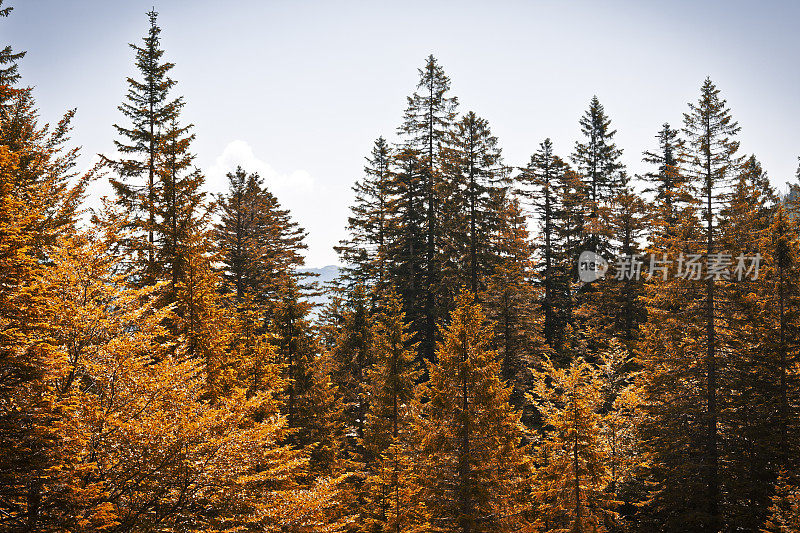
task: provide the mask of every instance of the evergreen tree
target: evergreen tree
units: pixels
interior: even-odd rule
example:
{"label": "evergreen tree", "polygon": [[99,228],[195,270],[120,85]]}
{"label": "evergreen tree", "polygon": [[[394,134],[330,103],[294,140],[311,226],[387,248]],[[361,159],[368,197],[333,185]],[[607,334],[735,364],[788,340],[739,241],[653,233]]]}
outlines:
{"label": "evergreen tree", "polygon": [[438,349],[438,363],[429,363],[430,380],[425,394],[429,397],[418,429],[421,440],[420,456],[421,511],[426,531],[456,531],[464,533],[518,531],[529,530],[525,490],[527,475],[525,451],[520,442],[522,434],[519,416],[508,403],[512,391],[500,381],[500,363],[496,353],[490,349],[493,326],[486,322],[480,306],[474,303],[474,296],[465,292],[459,298],[448,327],[443,329]]}
{"label": "evergreen tree", "polygon": [[[584,249],[584,236],[588,222],[585,200],[586,194],[586,189],[580,175],[572,170],[567,170],[564,174],[561,183],[558,183],[558,194],[562,208],[560,221],[556,226],[556,234],[562,243],[562,259],[563,263],[561,268],[569,273],[568,279],[572,282],[578,281],[578,272],[577,265],[579,256]],[[572,311],[576,304],[573,289],[571,298],[563,303],[565,315],[571,323]]]}
{"label": "evergreen tree", "polygon": [[539,224],[538,253],[540,259],[537,269],[539,279],[544,291],[542,305],[544,312],[544,336],[547,343],[551,348],[558,348],[563,341],[563,331],[569,317],[564,315],[569,308],[565,304],[569,297],[570,279],[569,258],[563,238],[564,234],[562,224],[566,215],[563,194],[568,192],[569,186],[565,181],[568,165],[554,154],[552,143],[549,138],[542,143],[520,176],[524,191],[531,204]]}
{"label": "evergreen tree", "polygon": [[531,282],[533,274],[532,248],[527,229],[527,222],[522,212],[518,199],[514,198],[507,202],[501,214],[501,230],[490,243],[498,257],[498,266],[488,280],[487,288],[480,298],[488,316],[494,323],[494,345],[501,359],[501,376],[505,383],[513,389],[510,399],[513,406],[521,412],[523,423],[532,424],[535,411],[526,399],[526,394],[532,385],[531,366],[548,348],[543,337],[542,315],[538,310],[537,303],[539,295]]}
{"label": "evergreen tree", "polygon": [[308,317],[311,304],[301,298],[298,288],[290,286],[284,289],[276,300],[269,328],[287,386],[281,395],[288,426],[293,432],[288,440],[298,448],[304,450],[309,454],[311,475],[337,475],[346,465],[339,462],[344,452],[345,429],[341,423],[343,419],[342,406],[336,395],[336,388],[331,378],[334,369],[332,361],[318,355],[317,340]]}
{"label": "evergreen tree", "polygon": [[[686,139],[686,153],[684,157],[689,178],[696,182],[703,199],[701,216],[705,224],[704,232],[705,242],[704,251],[707,258],[716,252],[716,214],[724,197],[721,191],[733,176],[741,162],[736,155],[739,143],[733,139],[740,129],[731,116],[725,100],[719,97],[719,91],[710,79],[706,79],[701,90],[701,96],[697,104],[690,104],[690,111],[684,115],[684,135]],[[715,322],[717,303],[715,296],[716,284],[714,278],[709,276],[705,283],[705,338],[706,446],[704,461],[709,524],[712,531],[720,528],[719,462],[718,455],[717,360],[718,356],[717,329]]]}
{"label": "evergreen tree", "polygon": [[678,211],[689,202],[687,187],[688,183],[682,172],[680,159],[683,148],[683,142],[680,137],[680,131],[665,123],[657,135],[658,147],[657,151],[645,151],[643,155],[643,161],[657,168],[653,171],[644,174],[643,178],[652,185],[645,191],[654,193],[654,205],[651,220],[656,229],[653,238],[659,238],[664,228],[675,228],[679,216]]}
{"label": "evergreen tree", "polygon": [[620,186],[608,211],[608,235],[612,237],[617,246],[618,254],[612,262],[607,276],[592,283],[592,288],[582,295],[580,309],[575,313],[580,315],[581,329],[590,341],[591,348],[598,351],[608,350],[615,338],[630,346],[637,337],[639,324],[644,321],[646,314],[641,298],[646,271],[650,265],[645,263],[646,258],[641,247],[646,230],[647,214],[643,200],[628,184]]}
{"label": "evergreen tree", "polygon": [[605,205],[613,200],[619,185],[623,166],[619,160],[623,150],[617,148],[613,141],[616,131],[611,129],[611,121],[595,95],[590,102],[589,108],[580,119],[581,132],[585,138],[584,142],[576,142],[572,159],[586,186],[586,206],[585,248],[603,256],[610,251],[609,239],[603,225]]}
{"label": "evergreen tree", "polygon": [[332,378],[338,392],[345,416],[344,423],[349,433],[354,434],[357,440],[362,440],[364,436],[365,417],[368,407],[369,390],[368,373],[373,360],[372,341],[372,314],[369,309],[368,296],[363,286],[356,286],[350,294],[344,310],[337,340],[331,352],[331,356],[334,365]]}
{"label": "evergreen tree", "polygon": [[448,96],[450,81],[432,54],[427,58],[425,67],[419,70],[420,78],[415,93],[409,97],[403,125],[398,129],[404,140],[404,148],[412,150],[416,157],[416,169],[421,179],[424,203],[422,226],[425,236],[422,268],[425,277],[424,282],[419,288],[423,293],[424,305],[422,309],[420,347],[421,353],[426,360],[432,360],[434,356],[437,323],[439,318],[437,296],[441,274],[439,262],[440,241],[445,233],[440,226],[442,190],[445,186],[443,174],[443,159],[442,150],[448,141],[448,135],[455,121],[457,98]]}
{"label": "evergreen tree", "polygon": [[156,262],[159,269],[157,278],[169,281],[173,299],[177,285],[182,281],[190,249],[190,241],[195,233],[202,232],[206,221],[201,211],[205,194],[201,190],[205,179],[198,169],[190,169],[194,156],[189,151],[190,144],[194,138],[194,134],[189,134],[190,126],[182,127],[178,125],[177,119],[173,118],[160,138],[162,156],[157,169],[158,176],[157,193],[158,200],[154,208],[156,216],[154,230],[157,249]]}
{"label": "evergreen tree", "polygon": [[[733,326],[723,287],[728,281],[722,276],[707,272],[691,273],[692,258],[706,257],[706,266],[721,255],[719,222],[720,210],[730,203],[725,189],[739,170],[738,145],[734,138],[739,129],[714,84],[706,79],[697,104],[691,104],[684,121],[685,147],[680,159],[685,162],[683,172],[692,186],[688,205],[677,211],[678,218],[673,228],[667,228],[653,252],[659,259],[665,254],[674,261],[669,279],[658,276],[651,278],[646,297],[648,320],[642,340],[644,410],[648,415],[642,420],[640,430],[649,455],[652,488],[644,527],[666,530],[677,527],[716,531],[723,527],[723,499],[721,488],[731,480],[731,472],[720,471],[721,423],[727,425],[718,406],[718,394],[724,390],[726,404],[732,392],[730,354],[736,350],[726,332]],[[725,368],[718,368],[718,362],[726,362]]]}
{"label": "evergreen tree", "polygon": [[[26,52],[14,52],[11,46],[7,45],[0,52],[0,113],[6,113],[7,109],[6,103],[16,94],[14,86],[20,77],[17,62],[25,56]],[[12,7],[2,7],[2,1],[0,1],[0,18],[4,18],[8,17],[13,9]],[[5,115],[1,119],[6,120]]]}
{"label": "evergreen tree", "polygon": [[215,240],[221,256],[222,272],[227,290],[233,293],[240,304],[248,298],[264,310],[264,319],[269,320],[271,306],[285,291],[300,286],[303,274],[297,270],[305,262],[301,252],[307,247],[304,241],[307,233],[292,220],[289,211],[281,208],[277,199],[267,190],[258,174],[248,174],[238,166],[236,172],[228,173],[229,191],[217,199],[216,210],[220,219],[215,228]]}
{"label": "evergreen tree", "polygon": [[798,246],[798,237],[800,230],[797,225],[797,219],[792,217],[784,205],[778,204],[775,208],[765,247],[770,251],[771,261],[765,261],[766,271],[763,278],[772,284],[767,286],[768,295],[761,301],[768,309],[767,315],[771,318],[769,332],[763,340],[765,344],[764,349],[774,361],[770,370],[779,374],[773,378],[778,390],[773,397],[778,399],[777,422],[774,426],[777,430],[778,458],[777,462],[784,469],[797,468],[792,458],[799,457],[795,444],[800,431],[800,425],[796,424],[800,386],[797,373],[791,370],[797,367],[798,355],[797,346],[800,333],[797,310],[800,291],[798,270],[800,253]]}
{"label": "evergreen tree", "polygon": [[594,532],[607,532],[616,520],[616,502],[610,487],[611,474],[608,450],[603,441],[603,418],[600,412],[604,401],[601,388],[601,379],[598,370],[581,358],[575,358],[567,368],[557,368],[548,359],[544,361],[537,379],[535,391],[545,424],[546,434],[535,455],[540,464],[535,477],[534,500],[537,504],[539,524],[547,531]]}
{"label": "evergreen tree", "polygon": [[444,296],[448,301],[457,292],[464,280],[468,280],[468,288],[476,295],[485,288],[487,276],[491,274],[497,262],[495,253],[490,244],[491,238],[499,229],[499,213],[504,197],[505,190],[501,181],[503,177],[499,167],[501,154],[496,138],[491,133],[488,122],[470,111],[457,122],[451,132],[445,155],[444,168],[448,178],[442,184],[448,191],[443,196],[442,209],[442,246],[442,280]]}
{"label": "evergreen tree", "polygon": [[125,206],[134,214],[130,220],[135,230],[126,244],[127,251],[135,263],[133,274],[140,285],[154,284],[158,278],[156,236],[159,166],[163,159],[163,149],[170,144],[164,142],[164,135],[178,115],[183,103],[182,97],[172,98],[170,93],[176,82],[168,75],[175,64],[163,61],[164,51],[161,47],[160,28],[157,23],[158,13],[153,10],[147,13],[150,23],[149,31],[142,45],[130,44],[135,53],[135,65],[142,79],[127,78],[128,90],[125,102],[118,107],[124,117],[131,122],[128,126],[114,125],[120,139],[114,141],[120,160],[104,157],[104,161],[119,175],[120,179],[111,181],[121,205]]}
{"label": "evergreen tree", "polygon": [[414,420],[419,411],[416,384],[420,376],[415,351],[399,298],[390,291],[382,300],[382,309],[373,327],[373,345],[374,363],[368,373],[368,381],[370,404],[367,414],[363,442],[367,458],[366,503],[362,512],[364,522],[369,531],[409,531],[418,520],[414,514],[417,494],[413,473],[413,434]]}
{"label": "evergreen tree", "polygon": [[390,188],[393,160],[393,153],[384,137],[379,137],[375,142],[366,166],[364,170],[365,176],[354,184],[355,202],[351,207],[352,214],[348,219],[348,228],[349,238],[335,248],[346,265],[344,276],[349,284],[364,284],[381,288],[388,282],[388,252],[390,245],[389,216]]}
{"label": "evergreen tree", "polygon": [[[790,423],[790,397],[796,396],[796,384],[788,370],[795,356],[796,316],[791,309],[796,298],[796,225],[789,222],[759,162],[751,155],[742,167],[729,201],[721,213],[719,228],[719,247],[750,258],[760,256],[758,276],[731,274],[731,282],[721,282],[718,292],[724,311],[720,337],[725,341],[727,357],[720,390],[730,392],[719,411],[723,437],[720,441],[721,461],[724,467],[721,485],[726,496],[722,514],[725,521],[755,530],[765,521],[770,503],[771,488],[782,468],[792,471],[795,452],[796,430]],[[732,271],[737,269],[739,260],[733,257]],[[728,427],[738,428],[735,432],[724,431]]]}
{"label": "evergreen tree", "polygon": [[421,341],[425,325],[425,316],[422,311],[426,304],[424,269],[425,265],[425,234],[424,230],[425,212],[425,202],[424,187],[418,158],[413,150],[405,149],[396,154],[397,168],[392,177],[389,208],[392,215],[390,219],[390,270],[391,278],[396,290],[401,298],[416,340]]}
{"label": "evergreen tree", "polygon": [[[620,250],[623,257],[635,260],[643,255],[640,243],[645,235],[647,218],[645,204],[641,197],[630,186],[625,186],[620,191],[616,199],[616,208],[612,216],[615,238],[620,244]],[[640,299],[642,291],[642,276],[624,276],[617,299],[619,312],[617,316],[615,331],[625,342],[629,343],[637,337],[638,325],[645,320],[645,311]]]}

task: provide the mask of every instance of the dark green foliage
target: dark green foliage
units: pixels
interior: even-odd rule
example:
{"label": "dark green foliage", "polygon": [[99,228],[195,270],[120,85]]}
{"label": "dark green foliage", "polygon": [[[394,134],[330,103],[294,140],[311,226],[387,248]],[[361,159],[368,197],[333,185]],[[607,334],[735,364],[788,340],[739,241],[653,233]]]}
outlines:
{"label": "dark green foliage", "polygon": [[[159,280],[156,237],[159,195],[158,186],[159,171],[164,161],[163,151],[169,146],[163,137],[177,119],[184,102],[181,97],[174,98],[169,95],[176,82],[168,75],[175,64],[163,60],[164,51],[161,47],[160,38],[161,29],[157,23],[158,13],[152,10],[148,14],[150,29],[142,45],[130,44],[135,53],[135,64],[141,79],[127,78],[128,90],[125,101],[118,108],[125,118],[129,121],[129,125],[114,125],[120,139],[113,141],[120,159],[104,157],[104,161],[118,174],[119,178],[110,180],[117,195],[117,201],[130,212],[131,235],[126,242],[126,251],[132,264],[132,276],[139,285],[150,285]],[[177,128],[171,130],[180,136]]]}
{"label": "dark green foliage", "polygon": [[390,240],[390,190],[392,178],[393,152],[384,138],[380,137],[376,140],[364,170],[365,176],[354,184],[355,197],[348,223],[349,238],[340,243],[336,250],[345,264],[343,276],[348,286],[363,284],[370,287],[382,288],[387,283]]}
{"label": "dark green foliage", "polygon": [[221,257],[223,276],[227,290],[234,294],[239,303],[249,296],[255,303],[265,309],[265,318],[270,316],[269,304],[294,287],[300,285],[303,275],[296,269],[304,263],[302,252],[306,247],[304,240],[307,233],[292,220],[288,210],[282,209],[277,199],[265,187],[262,179],[256,173],[249,174],[239,166],[236,171],[228,173],[229,191],[218,198],[215,209],[220,219],[215,228],[215,236]]}

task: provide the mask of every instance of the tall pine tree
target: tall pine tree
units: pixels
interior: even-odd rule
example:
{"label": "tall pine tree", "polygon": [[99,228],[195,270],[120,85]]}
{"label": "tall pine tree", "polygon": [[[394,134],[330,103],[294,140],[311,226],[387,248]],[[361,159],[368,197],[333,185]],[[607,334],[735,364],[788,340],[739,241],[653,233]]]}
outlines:
{"label": "tall pine tree", "polygon": [[422,310],[420,348],[422,356],[427,360],[434,360],[436,334],[439,317],[439,304],[437,294],[441,282],[440,245],[444,228],[440,227],[443,181],[443,162],[442,151],[448,140],[448,134],[455,122],[457,98],[448,96],[450,81],[432,54],[427,59],[424,68],[420,69],[417,90],[409,97],[403,123],[399,129],[404,148],[413,150],[417,161],[417,170],[422,181],[424,208],[423,229],[425,237],[422,269],[424,280],[419,289],[422,293],[424,302]]}
{"label": "tall pine tree", "polygon": [[486,322],[480,305],[473,303],[475,297],[466,291],[459,298],[448,327],[442,330],[443,340],[439,343],[437,363],[429,363],[430,380],[427,386],[428,401],[424,407],[424,418],[419,425],[421,440],[420,456],[421,512],[425,518],[425,531],[466,533],[520,531],[529,530],[526,494],[528,467],[521,441],[522,431],[518,414],[509,403],[511,389],[500,380],[500,364],[496,353],[490,349],[493,326]]}
{"label": "tall pine tree", "polygon": [[118,174],[119,178],[111,180],[119,202],[132,212],[131,223],[134,229],[126,244],[126,248],[132,262],[132,274],[139,285],[154,284],[158,279],[156,236],[159,168],[163,160],[163,150],[170,144],[164,142],[164,135],[177,117],[183,102],[181,97],[174,98],[169,94],[177,82],[168,75],[175,64],[163,60],[164,51],[161,47],[161,29],[157,23],[158,12],[151,10],[148,14],[150,29],[142,45],[130,44],[135,53],[135,64],[141,79],[127,78],[128,90],[125,102],[118,107],[125,118],[130,121],[129,125],[114,125],[120,138],[114,141],[120,159],[104,157],[104,161]]}

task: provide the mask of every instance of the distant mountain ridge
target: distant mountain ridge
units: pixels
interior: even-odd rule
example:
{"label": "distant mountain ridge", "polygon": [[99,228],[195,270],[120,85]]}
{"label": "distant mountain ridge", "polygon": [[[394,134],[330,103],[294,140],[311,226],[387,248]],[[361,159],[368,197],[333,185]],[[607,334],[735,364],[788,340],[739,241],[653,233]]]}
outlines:
{"label": "distant mountain ridge", "polygon": [[[336,265],[328,265],[323,267],[313,268],[305,268],[301,269],[301,272],[306,272],[317,276],[310,279],[318,283],[320,289],[324,289],[339,276],[340,271],[340,267]],[[310,299],[314,303],[320,306],[323,306],[329,302],[329,295],[324,291],[320,295]],[[318,309],[312,314],[316,315],[320,308],[316,308]]]}

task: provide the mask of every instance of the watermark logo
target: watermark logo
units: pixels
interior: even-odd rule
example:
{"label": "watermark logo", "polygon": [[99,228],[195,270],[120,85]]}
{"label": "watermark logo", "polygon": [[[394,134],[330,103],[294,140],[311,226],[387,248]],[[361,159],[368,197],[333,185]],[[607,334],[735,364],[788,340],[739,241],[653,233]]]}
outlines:
{"label": "watermark logo", "polygon": [[579,279],[585,283],[589,283],[598,279],[603,278],[608,270],[609,266],[608,262],[601,256],[591,251],[584,251],[579,255],[578,270]]}
{"label": "watermark logo", "polygon": [[[665,254],[661,255],[629,254],[617,256],[612,262],[615,280],[659,279],[666,281],[671,274],[676,278],[691,280],[711,279],[716,281],[729,280],[758,279],[761,257],[759,253],[752,255],[740,254],[736,256],[726,252],[706,254],[680,254],[674,259]],[[583,282],[588,283],[603,278],[609,269],[609,262],[599,255],[590,251],[584,251],[579,255],[578,266],[579,279]]]}

